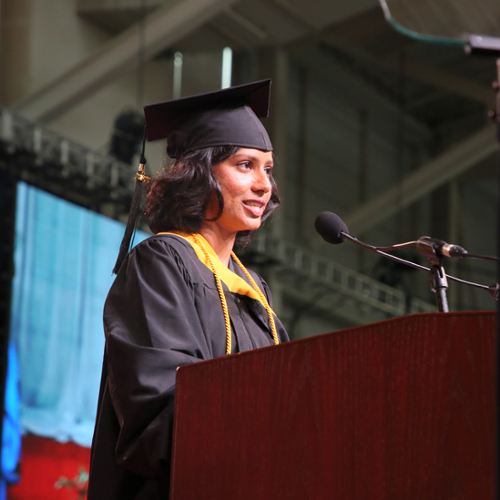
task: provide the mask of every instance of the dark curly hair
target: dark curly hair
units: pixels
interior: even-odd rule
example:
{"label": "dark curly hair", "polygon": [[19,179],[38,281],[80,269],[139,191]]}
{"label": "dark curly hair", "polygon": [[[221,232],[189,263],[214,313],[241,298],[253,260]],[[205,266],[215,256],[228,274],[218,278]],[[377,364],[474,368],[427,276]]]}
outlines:
{"label": "dark curly hair", "polygon": [[[216,220],[221,217],[224,207],[223,196],[213,170],[214,165],[228,159],[241,148],[234,146],[219,146],[199,149],[188,153],[178,159],[170,166],[165,166],[155,177],[152,183],[146,199],[144,212],[151,230],[155,233],[177,230],[188,233],[195,233],[199,231],[205,218],[205,212],[209,201],[214,193],[218,201],[219,209],[217,216],[209,220]],[[280,198],[275,180],[271,175],[271,183],[272,187],[271,196],[262,216],[262,222],[280,205]],[[239,231],[236,240],[239,245],[247,243],[250,239],[253,231]]]}

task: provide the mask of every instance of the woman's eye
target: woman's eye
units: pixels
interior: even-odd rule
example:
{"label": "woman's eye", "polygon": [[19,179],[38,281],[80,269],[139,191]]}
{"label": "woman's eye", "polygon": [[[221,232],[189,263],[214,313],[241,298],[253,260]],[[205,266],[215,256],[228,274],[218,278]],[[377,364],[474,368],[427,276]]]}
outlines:
{"label": "woman's eye", "polygon": [[249,162],[241,162],[237,164],[237,165],[246,169],[246,168],[250,168],[251,167],[251,163]]}

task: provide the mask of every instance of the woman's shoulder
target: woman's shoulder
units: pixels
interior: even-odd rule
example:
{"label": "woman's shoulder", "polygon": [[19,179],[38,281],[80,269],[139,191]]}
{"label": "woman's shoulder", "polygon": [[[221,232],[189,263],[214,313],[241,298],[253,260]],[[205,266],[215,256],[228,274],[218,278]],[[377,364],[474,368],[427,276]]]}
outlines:
{"label": "woman's shoulder", "polygon": [[194,284],[201,281],[205,282],[207,279],[207,268],[198,258],[193,248],[189,242],[183,238],[174,234],[168,233],[161,233],[149,237],[137,244],[129,253],[122,267],[125,273],[138,271],[147,273],[152,276],[159,275],[165,275],[173,272],[182,274],[186,280]]}
{"label": "woman's shoulder", "polygon": [[160,234],[153,235],[143,240],[134,247],[129,254],[129,258],[135,258],[150,254],[157,254],[155,253],[170,255],[175,254],[182,257],[194,253],[194,252],[190,244],[186,241],[174,234],[168,233],[158,233]]}
{"label": "woman's shoulder", "polygon": [[168,269],[179,269],[183,274],[186,270],[186,265],[192,258],[193,251],[189,244],[174,235],[168,234],[162,234],[158,235],[153,235],[143,240],[139,243],[129,252],[120,269],[118,276],[125,274],[128,275],[133,272],[143,272],[156,274]]}

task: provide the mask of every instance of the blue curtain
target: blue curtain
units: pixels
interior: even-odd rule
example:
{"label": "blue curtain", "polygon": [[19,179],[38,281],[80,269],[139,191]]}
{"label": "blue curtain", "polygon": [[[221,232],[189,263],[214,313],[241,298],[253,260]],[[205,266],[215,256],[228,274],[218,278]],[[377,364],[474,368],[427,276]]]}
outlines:
{"label": "blue curtain", "polygon": [[[15,268],[12,305],[11,338],[16,342],[19,364],[21,404],[21,422],[23,430],[62,441],[73,441],[84,446],[90,446],[95,421],[104,343],[102,311],[107,292],[113,280],[112,271],[125,225],[72,204],[23,183],[19,183],[17,197]],[[138,232],[135,239],[136,243],[147,237],[146,233]]]}
{"label": "blue curtain", "polygon": [[8,346],[8,359],[6,377],[2,434],[1,459],[0,494],[0,500],[7,499],[7,484],[11,484],[16,483],[19,479],[18,470],[18,466],[21,454],[20,404],[17,355],[14,343],[11,339]]}

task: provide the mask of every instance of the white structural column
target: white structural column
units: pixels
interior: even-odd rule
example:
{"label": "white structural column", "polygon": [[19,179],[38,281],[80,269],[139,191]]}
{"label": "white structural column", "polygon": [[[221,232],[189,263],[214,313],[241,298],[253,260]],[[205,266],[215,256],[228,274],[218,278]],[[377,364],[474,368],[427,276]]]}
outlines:
{"label": "white structural column", "polygon": [[399,183],[391,187],[384,192],[360,206],[344,219],[352,234],[358,235],[371,228],[421,198],[425,195],[459,175],[494,153],[498,147],[494,137],[495,131],[493,125],[487,125],[458,144],[421,167],[409,175]]}
{"label": "white structural column", "polygon": [[[276,47],[271,50],[267,49],[262,49],[259,54],[258,65],[258,78],[272,78],[270,109],[270,116],[263,121],[269,132],[273,146],[273,150],[276,160],[276,167],[273,173],[282,196],[286,188],[285,178],[286,174],[286,159],[287,147],[286,142],[287,118],[286,120],[289,73],[289,58],[287,50],[281,47]],[[277,275],[276,270],[270,269],[265,276],[273,292],[273,307],[283,321],[286,317],[284,298],[284,290],[281,279]],[[284,206],[273,216],[272,224],[269,228],[270,234],[277,239],[281,239],[284,234]]]}
{"label": "white structural column", "polygon": [[[105,44],[86,59],[15,106],[16,111],[33,120],[48,121],[54,118],[104,85],[136,63],[140,32],[140,26],[136,24]],[[150,14],[145,21],[145,45],[144,56],[147,61],[189,33],[201,26],[237,0],[172,0]]]}
{"label": "white structural column", "polygon": [[[288,98],[289,66],[289,56],[287,51],[284,47],[262,48],[258,53],[256,79],[272,78],[269,116],[263,122],[269,133],[273,146],[276,164],[273,175],[283,196],[286,188],[286,168],[287,162],[286,157],[288,149],[287,142],[287,120]],[[273,236],[280,239],[283,235],[284,216],[282,207],[274,216],[270,229]]]}
{"label": "white structural column", "polygon": [[[276,47],[272,53],[273,67],[272,75],[273,85],[271,92],[271,106],[270,115],[271,129],[270,133],[273,145],[277,163],[277,167],[274,175],[283,196],[286,189],[286,169],[287,161],[286,157],[288,149],[287,144],[287,117],[288,95],[289,65],[289,60],[287,50],[281,47]],[[276,218],[273,235],[277,237],[282,237],[284,233],[284,214]]]}

